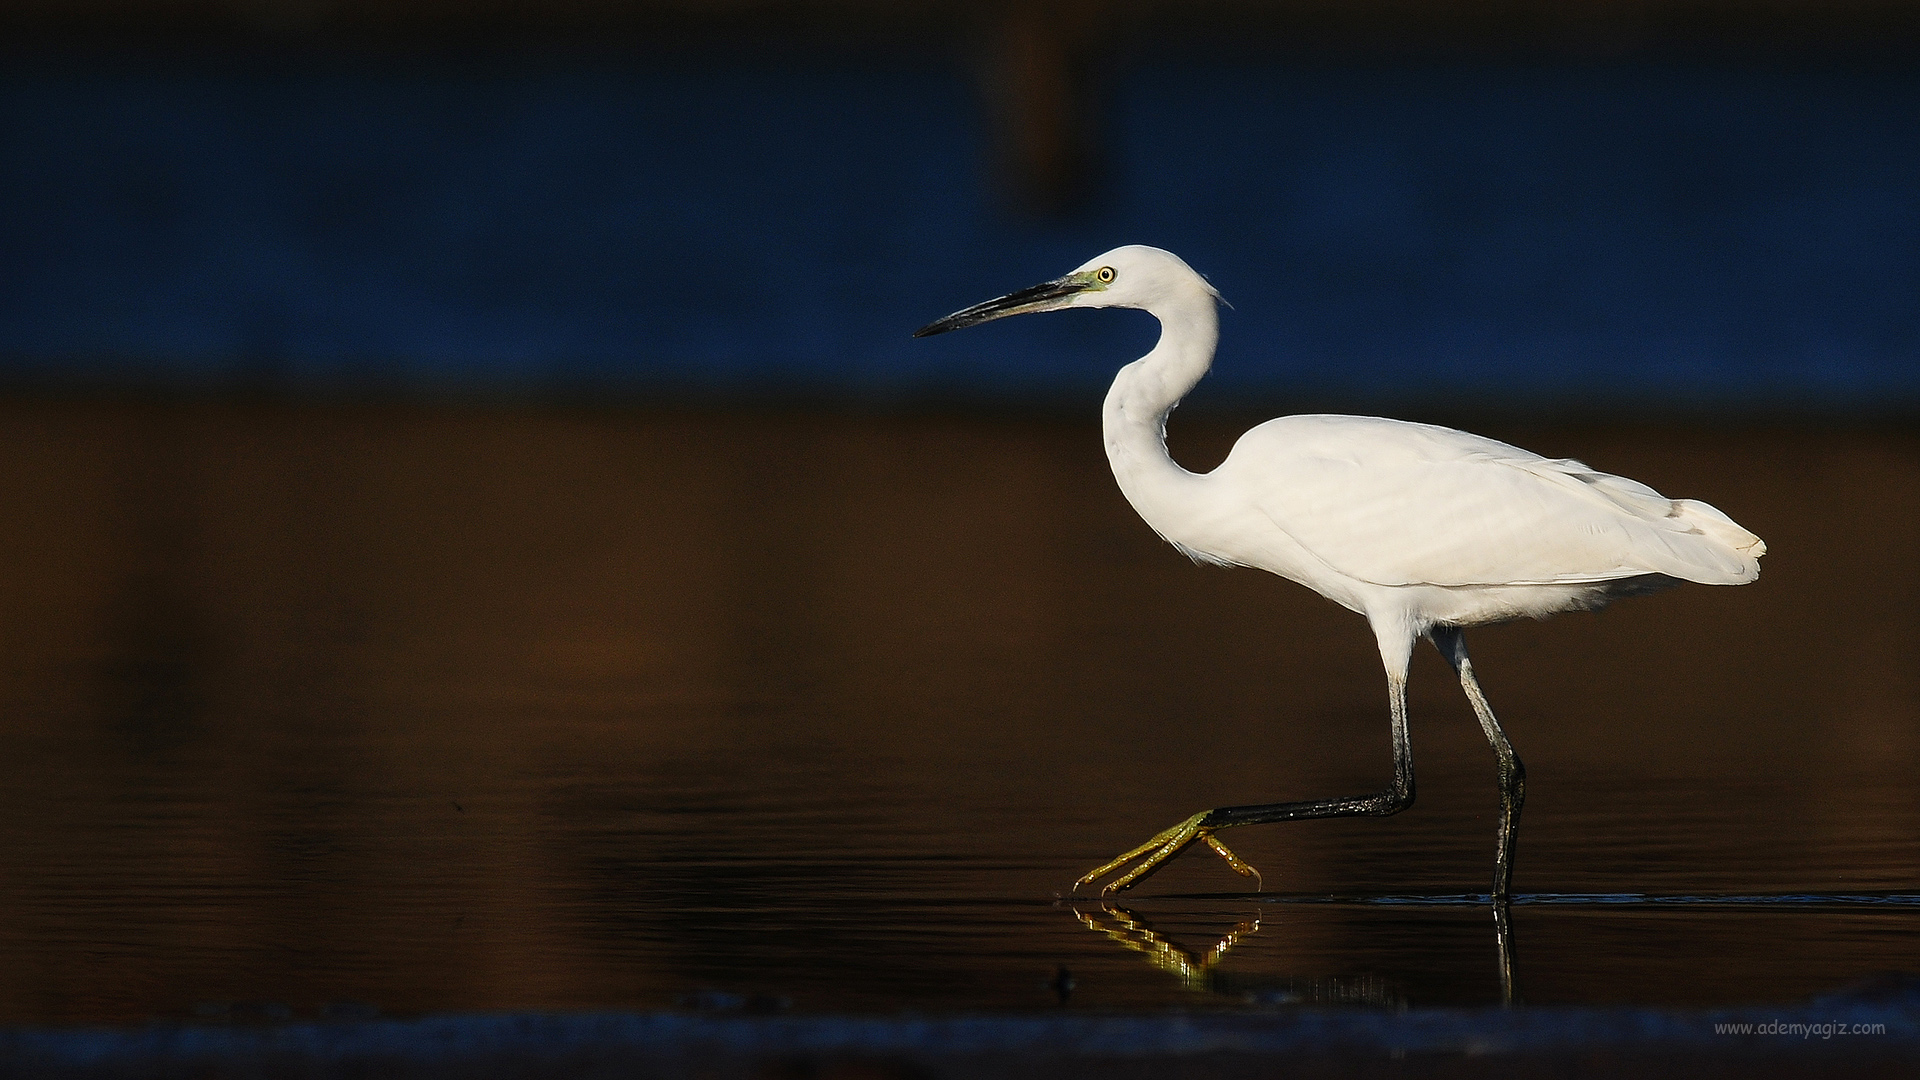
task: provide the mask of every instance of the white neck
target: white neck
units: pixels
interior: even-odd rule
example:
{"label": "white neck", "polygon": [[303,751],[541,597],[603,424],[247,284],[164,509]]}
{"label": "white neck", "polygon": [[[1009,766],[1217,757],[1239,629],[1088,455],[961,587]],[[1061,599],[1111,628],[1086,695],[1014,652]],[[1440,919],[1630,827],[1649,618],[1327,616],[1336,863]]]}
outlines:
{"label": "white neck", "polygon": [[1179,466],[1169,455],[1165,443],[1165,422],[1170,411],[1210,368],[1218,338],[1218,319],[1215,297],[1196,281],[1195,287],[1157,301],[1145,309],[1161,321],[1162,333],[1153,351],[1119,371],[1104,402],[1103,429],[1106,452],[1119,487],[1142,517],[1164,536],[1176,507],[1188,498],[1198,477]]}

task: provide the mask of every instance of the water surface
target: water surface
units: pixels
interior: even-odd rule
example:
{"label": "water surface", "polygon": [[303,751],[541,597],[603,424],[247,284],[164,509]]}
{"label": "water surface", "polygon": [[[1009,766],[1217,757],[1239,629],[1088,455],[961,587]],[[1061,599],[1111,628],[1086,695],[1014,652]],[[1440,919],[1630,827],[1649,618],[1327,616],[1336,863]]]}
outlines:
{"label": "water surface", "polygon": [[[1113,489],[1092,424],[1044,419],[12,401],[0,405],[0,959],[0,1023],[128,1022],[154,1018],[751,1005],[858,1011],[1491,1003],[1502,993],[1492,913],[1472,904],[1351,902],[1485,892],[1496,798],[1491,756],[1436,654],[1417,656],[1411,693],[1420,803],[1401,817],[1252,828],[1231,837],[1274,893],[1307,903],[1256,898],[1212,855],[1191,854],[1114,906],[1056,899],[1081,872],[1183,816],[1211,805],[1363,793],[1389,774],[1384,684],[1359,618],[1269,575],[1192,566],[1150,534]],[[1530,770],[1512,921],[1515,990],[1523,1002],[1722,1004],[1794,1000],[1888,969],[1920,970],[1920,909],[1884,898],[1920,892],[1919,443],[1900,432],[1505,426],[1487,432],[1715,502],[1771,545],[1756,586],[1681,589],[1603,612],[1470,634],[1484,684]],[[1237,424],[1188,416],[1175,426],[1176,453],[1202,468],[1225,451]],[[1749,897],[1733,904],[1543,903],[1569,894]]]}

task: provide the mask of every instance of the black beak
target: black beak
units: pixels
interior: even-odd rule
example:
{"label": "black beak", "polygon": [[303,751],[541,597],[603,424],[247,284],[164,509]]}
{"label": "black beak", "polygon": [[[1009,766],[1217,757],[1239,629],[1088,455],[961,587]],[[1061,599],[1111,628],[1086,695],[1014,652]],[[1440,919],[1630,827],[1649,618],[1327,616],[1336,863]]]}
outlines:
{"label": "black beak", "polygon": [[972,306],[935,321],[915,331],[912,336],[918,338],[940,334],[1012,315],[1061,307],[1056,301],[1062,301],[1086,289],[1088,284],[1075,275],[1050,281]]}

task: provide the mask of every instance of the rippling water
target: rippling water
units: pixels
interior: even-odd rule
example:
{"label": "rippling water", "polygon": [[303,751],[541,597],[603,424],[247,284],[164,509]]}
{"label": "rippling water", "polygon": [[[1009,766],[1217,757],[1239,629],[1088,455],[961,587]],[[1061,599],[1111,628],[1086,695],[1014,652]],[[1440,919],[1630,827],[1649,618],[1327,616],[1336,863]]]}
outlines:
{"label": "rippling water", "polygon": [[[0,967],[0,1022],[733,1005],[857,1011],[1275,1005],[1293,1001],[1481,1004],[1502,993],[1492,914],[1479,905],[1255,900],[1217,858],[1191,854],[1114,906],[1055,899],[1080,873],[1182,816],[1211,805],[1368,792],[1389,774],[1384,683],[1359,618],[1266,574],[1194,567],[1156,540],[1114,491],[1093,426],[1037,419],[12,402],[0,406]],[[1919,440],[1901,432],[1507,426],[1491,433],[1714,502],[1770,542],[1763,580],[1749,589],[1683,589],[1587,615],[1472,634],[1482,680],[1530,770],[1515,889],[1537,900],[1561,894],[1743,895],[1743,904],[1520,903],[1513,911],[1514,988],[1521,1001],[1698,1004],[1797,999],[1887,969],[1920,969],[1920,906],[1857,901],[1920,892]],[[1285,898],[1449,897],[1486,890],[1495,800],[1492,758],[1437,655],[1417,656],[1412,696],[1420,804],[1399,818],[1262,827],[1234,834],[1235,846]],[[1235,426],[1194,416],[1175,426],[1176,453],[1202,467],[1225,451]],[[1846,895],[1856,903],[1777,903],[1796,894]]]}

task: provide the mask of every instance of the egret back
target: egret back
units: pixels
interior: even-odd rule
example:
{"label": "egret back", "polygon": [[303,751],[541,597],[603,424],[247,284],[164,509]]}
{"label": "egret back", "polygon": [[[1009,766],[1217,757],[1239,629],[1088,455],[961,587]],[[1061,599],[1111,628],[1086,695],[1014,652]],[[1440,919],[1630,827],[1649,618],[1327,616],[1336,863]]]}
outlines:
{"label": "egret back", "polygon": [[[1215,502],[1240,503],[1259,520],[1241,517],[1214,536],[1183,534],[1172,539],[1228,561],[1271,569],[1312,585],[1294,564],[1301,549],[1331,572],[1373,585],[1501,586],[1599,583],[1654,574],[1707,584],[1741,584],[1755,579],[1764,544],[1715,508],[1692,500],[1670,500],[1645,484],[1592,469],[1578,461],[1547,458],[1494,440],[1442,427],[1369,417],[1304,415],[1273,420],[1246,433],[1223,464],[1206,478]],[[1252,525],[1271,529],[1264,542]]]}

